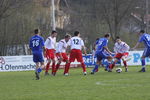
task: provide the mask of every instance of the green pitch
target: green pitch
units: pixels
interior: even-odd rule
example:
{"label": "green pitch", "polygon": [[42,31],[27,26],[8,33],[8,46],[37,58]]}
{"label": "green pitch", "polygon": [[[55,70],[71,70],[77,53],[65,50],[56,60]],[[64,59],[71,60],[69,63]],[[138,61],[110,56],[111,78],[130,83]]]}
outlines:
{"label": "green pitch", "polygon": [[84,76],[82,74],[82,69],[80,68],[74,69],[74,68],[70,70],[70,76],[62,76],[63,70],[59,70],[57,75],[55,77],[53,76],[44,76],[44,74],[42,71],[41,75],[41,80],[35,80],[33,71],[23,72],[0,72],[0,100],[150,100],[150,67],[147,72],[143,73],[136,72],[142,67],[129,67],[129,72],[124,72],[124,68],[122,73],[117,73],[114,71],[111,73],[105,72],[103,68],[100,68],[99,72],[94,75],[90,75],[90,68],[87,69],[88,75]]}

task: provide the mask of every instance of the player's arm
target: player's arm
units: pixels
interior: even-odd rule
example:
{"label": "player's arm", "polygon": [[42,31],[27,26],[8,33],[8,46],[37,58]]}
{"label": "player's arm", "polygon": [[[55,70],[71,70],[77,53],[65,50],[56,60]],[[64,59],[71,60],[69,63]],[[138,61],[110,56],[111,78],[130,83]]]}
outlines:
{"label": "player's arm", "polygon": [[132,48],[133,50],[137,48],[139,46],[140,42],[137,42],[135,46]]}
{"label": "player's arm", "polygon": [[85,46],[82,46],[83,52],[86,56],[87,55],[86,48]]}
{"label": "player's arm", "polygon": [[104,48],[108,53],[113,54],[108,48],[107,46],[104,46]]}
{"label": "player's arm", "polygon": [[87,55],[86,48],[82,39],[81,38],[81,43],[82,49],[84,54]]}

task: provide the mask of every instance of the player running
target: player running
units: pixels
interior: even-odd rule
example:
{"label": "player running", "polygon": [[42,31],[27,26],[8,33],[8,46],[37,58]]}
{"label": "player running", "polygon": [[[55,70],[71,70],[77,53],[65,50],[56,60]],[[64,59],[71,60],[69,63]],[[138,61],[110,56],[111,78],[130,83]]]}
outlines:
{"label": "player running", "polygon": [[135,45],[133,49],[136,49],[139,45],[142,41],[143,42],[145,46],[145,48],[142,56],[141,59],[142,69],[138,72],[146,72],[145,65],[146,65],[145,62],[145,58],[150,56],[150,35],[144,32],[146,31],[142,30],[139,32],[139,40],[136,45]]}
{"label": "player running", "polygon": [[48,71],[50,67],[50,63],[52,62],[52,73],[50,74],[54,75],[55,67],[55,55],[56,41],[57,32],[56,31],[52,31],[50,36],[46,39],[45,43],[46,51],[46,57],[48,62],[46,66],[45,75],[49,75]]}
{"label": "player running", "polygon": [[69,41],[69,46],[71,49],[69,61],[68,66],[65,67],[64,75],[68,76],[66,75],[68,75],[71,62],[74,62],[76,58],[78,62],[80,62],[83,69],[83,74],[86,75],[87,74],[86,70],[86,66],[85,65],[82,57],[82,53],[81,49],[85,50],[84,51],[85,56],[86,54],[86,52],[83,40],[80,38],[80,33],[77,31],[74,32],[74,37],[72,37]]}
{"label": "player running", "polygon": [[114,56],[115,60],[113,63],[114,64],[110,64],[109,69],[110,73],[111,72],[117,62],[118,62],[121,58],[125,67],[125,72],[128,72],[128,68],[126,58],[128,57],[129,53],[128,52],[130,48],[129,45],[121,40],[120,37],[116,37],[116,42],[114,48],[115,54],[115,58]]}
{"label": "player running", "polygon": [[95,65],[95,66],[91,72],[91,74],[93,74],[97,71],[98,67],[101,63],[101,60],[104,59],[108,59],[108,65],[106,66],[109,66],[110,62],[111,64],[112,58],[111,54],[113,54],[108,48],[107,46],[109,38],[110,38],[110,35],[109,34],[105,34],[103,38],[99,38],[99,39],[96,43],[96,51],[95,55],[97,59],[97,61]]}
{"label": "player running", "polygon": [[40,32],[39,29],[35,29],[34,32],[35,35],[30,38],[29,46],[32,51],[33,57],[33,61],[34,61],[36,65],[35,74],[36,76],[36,80],[39,80],[40,79],[40,75],[39,75],[42,70],[44,67],[44,61],[43,52],[43,48],[45,50],[44,44],[44,40],[43,37],[40,36]]}
{"label": "player running", "polygon": [[[68,44],[68,42],[71,37],[68,33],[66,36],[65,34],[65,38],[59,41],[58,45],[57,46],[56,52],[56,56],[58,60],[58,64],[57,62],[55,72],[54,74],[56,74],[57,70],[58,70],[60,65],[62,61],[65,62],[66,62],[65,67],[66,68],[68,68],[69,64],[68,63],[69,61],[66,51]],[[65,72],[64,71],[64,73],[65,73]]]}

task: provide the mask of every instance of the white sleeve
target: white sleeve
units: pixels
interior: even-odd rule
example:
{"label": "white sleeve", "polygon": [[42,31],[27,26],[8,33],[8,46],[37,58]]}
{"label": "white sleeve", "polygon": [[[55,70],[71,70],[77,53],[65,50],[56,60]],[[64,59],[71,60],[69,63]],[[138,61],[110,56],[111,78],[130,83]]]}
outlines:
{"label": "white sleeve", "polygon": [[116,53],[117,53],[117,49],[116,44],[115,42],[114,51]]}
{"label": "white sleeve", "polygon": [[84,46],[84,43],[82,39],[81,40],[81,46]]}
{"label": "white sleeve", "polygon": [[47,47],[50,41],[50,38],[47,38],[44,44],[45,44],[46,48]]}
{"label": "white sleeve", "polygon": [[71,46],[71,38],[67,43],[68,46]]}
{"label": "white sleeve", "polygon": [[61,52],[63,43],[61,42],[59,42],[57,48],[58,52],[60,53]]}

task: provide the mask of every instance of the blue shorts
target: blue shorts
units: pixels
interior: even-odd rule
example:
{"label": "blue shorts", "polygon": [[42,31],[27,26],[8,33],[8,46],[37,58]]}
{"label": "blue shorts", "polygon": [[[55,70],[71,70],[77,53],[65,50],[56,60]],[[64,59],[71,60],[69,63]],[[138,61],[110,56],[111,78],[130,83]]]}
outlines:
{"label": "blue shorts", "polygon": [[143,56],[148,57],[150,56],[150,48],[145,48],[143,54]]}
{"label": "blue shorts", "polygon": [[40,62],[44,62],[43,52],[42,54],[42,52],[33,52],[33,60],[35,63]]}
{"label": "blue shorts", "polygon": [[100,61],[103,59],[107,59],[108,56],[112,56],[108,53],[103,51],[101,52],[96,52],[95,57],[96,55],[97,60]]}

